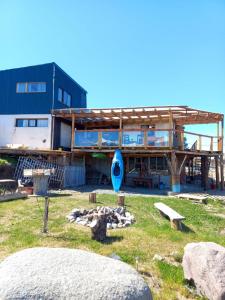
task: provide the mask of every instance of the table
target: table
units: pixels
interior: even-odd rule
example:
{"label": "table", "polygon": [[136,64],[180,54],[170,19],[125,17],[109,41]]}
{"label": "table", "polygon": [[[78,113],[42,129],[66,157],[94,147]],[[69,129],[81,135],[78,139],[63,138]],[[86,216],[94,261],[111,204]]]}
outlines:
{"label": "table", "polygon": [[137,177],[138,178],[134,178],[133,181],[135,186],[140,186],[138,185],[145,186],[149,186],[147,187],[152,188],[152,180],[151,178]]}
{"label": "table", "polygon": [[1,179],[0,182],[0,194],[5,195],[6,191],[9,191],[11,194],[15,192],[17,188],[17,184],[16,180],[8,179]]}

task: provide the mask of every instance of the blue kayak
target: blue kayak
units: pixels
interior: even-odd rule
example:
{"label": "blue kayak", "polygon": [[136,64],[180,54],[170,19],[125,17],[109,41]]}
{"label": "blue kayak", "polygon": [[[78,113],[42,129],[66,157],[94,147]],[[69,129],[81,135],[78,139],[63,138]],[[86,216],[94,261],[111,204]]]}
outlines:
{"label": "blue kayak", "polygon": [[112,162],[111,171],[111,176],[113,188],[115,192],[118,192],[122,183],[124,172],[124,167],[122,155],[120,150],[117,149],[115,152]]}

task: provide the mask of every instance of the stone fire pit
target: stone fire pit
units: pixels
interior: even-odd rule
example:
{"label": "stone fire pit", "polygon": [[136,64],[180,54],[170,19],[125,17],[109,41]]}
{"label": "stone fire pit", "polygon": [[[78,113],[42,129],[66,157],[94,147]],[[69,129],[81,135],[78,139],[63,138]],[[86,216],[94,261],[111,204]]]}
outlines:
{"label": "stone fire pit", "polygon": [[122,207],[117,207],[115,208],[103,206],[102,207],[98,206],[99,207],[88,210],[84,209],[80,209],[74,208],[71,212],[67,217],[67,218],[70,222],[74,222],[81,225],[86,226],[92,227],[94,222],[96,218],[104,215],[106,220],[107,225],[107,229],[112,229],[121,228],[129,226],[133,223],[135,222],[135,220],[134,216],[130,213],[126,211],[126,208]]}

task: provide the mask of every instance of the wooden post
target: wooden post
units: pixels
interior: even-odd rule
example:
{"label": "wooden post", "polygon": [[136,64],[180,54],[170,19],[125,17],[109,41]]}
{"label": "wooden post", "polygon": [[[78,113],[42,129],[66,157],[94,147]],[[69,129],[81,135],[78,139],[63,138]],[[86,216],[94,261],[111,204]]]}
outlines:
{"label": "wooden post", "polygon": [[201,172],[202,184],[202,188],[203,186],[204,190],[207,190],[208,188],[208,173],[209,169],[208,162],[208,157],[206,156],[202,156],[201,159]]}
{"label": "wooden post", "polygon": [[144,146],[146,150],[148,145],[147,142],[147,130],[144,130]]}
{"label": "wooden post", "polygon": [[120,113],[119,126],[119,148],[123,147],[122,146],[122,125],[123,127],[122,122],[122,112]]}
{"label": "wooden post", "polygon": [[184,136],[183,127],[181,132],[179,132],[180,138],[180,146],[181,150],[184,150]]}
{"label": "wooden post", "polygon": [[48,219],[49,203],[49,199],[46,195],[45,200],[45,206],[43,220],[43,233],[47,233],[48,231]]}
{"label": "wooden post", "polygon": [[225,189],[224,188],[224,166],[223,157],[223,153],[220,157],[220,170],[221,184],[221,190]]}
{"label": "wooden post", "polygon": [[223,149],[223,145],[224,129],[224,119],[222,119],[221,122],[221,147],[220,152],[221,150],[220,162],[220,166],[221,182],[221,190],[225,189],[224,188],[224,164]]}
{"label": "wooden post", "polygon": [[118,197],[117,202],[119,206],[124,206],[125,204],[125,195],[121,194],[119,194]]}
{"label": "wooden post", "polygon": [[102,146],[102,133],[100,130],[98,133],[98,146],[100,150]]}
{"label": "wooden post", "polygon": [[96,192],[91,192],[89,195],[89,202],[92,203],[96,203]]}
{"label": "wooden post", "polygon": [[169,136],[169,146],[172,150],[173,146],[173,133],[174,135],[173,126],[173,116],[171,110],[169,113],[169,129],[170,127]]}
{"label": "wooden post", "polygon": [[213,152],[213,137],[211,137],[210,146],[210,151]]}
{"label": "wooden post", "polygon": [[200,151],[202,150],[202,138],[199,134],[199,144],[198,148],[200,149],[196,149]]}
{"label": "wooden post", "polygon": [[215,168],[216,182],[216,189],[220,188],[219,187],[219,171],[218,160],[218,156],[215,156]]}
{"label": "wooden post", "polygon": [[72,121],[71,136],[71,152],[73,150],[74,146],[74,140],[75,126],[75,116],[76,115],[72,114]]}
{"label": "wooden post", "polygon": [[217,151],[220,151],[220,137],[219,126],[219,122],[217,122]]}

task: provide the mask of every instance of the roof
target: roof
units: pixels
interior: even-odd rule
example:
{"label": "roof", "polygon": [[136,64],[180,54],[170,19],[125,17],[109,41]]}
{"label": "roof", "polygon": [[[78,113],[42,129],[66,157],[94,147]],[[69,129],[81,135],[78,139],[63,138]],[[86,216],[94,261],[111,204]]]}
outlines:
{"label": "roof", "polygon": [[117,122],[121,119],[125,122],[142,123],[167,122],[172,119],[179,125],[192,124],[201,124],[216,123],[223,120],[223,114],[211,112],[206,111],[192,108],[187,106],[150,106],[146,107],[141,107],[119,108],[76,108],[53,110],[52,113],[57,116],[66,118],[70,118],[75,117],[76,123],[93,123],[102,122],[106,123]]}
{"label": "roof", "polygon": [[62,72],[80,88],[87,94],[87,91],[79,84],[67,73],[57,64],[54,62],[49,62],[51,63],[46,63],[42,64],[34,65],[22,67],[18,67],[9,69],[0,70],[0,72],[10,71],[15,70],[29,68],[35,67],[39,67],[47,65],[52,65],[56,67]]}

